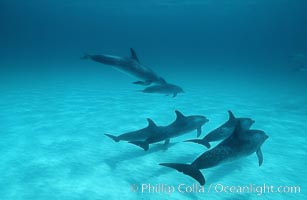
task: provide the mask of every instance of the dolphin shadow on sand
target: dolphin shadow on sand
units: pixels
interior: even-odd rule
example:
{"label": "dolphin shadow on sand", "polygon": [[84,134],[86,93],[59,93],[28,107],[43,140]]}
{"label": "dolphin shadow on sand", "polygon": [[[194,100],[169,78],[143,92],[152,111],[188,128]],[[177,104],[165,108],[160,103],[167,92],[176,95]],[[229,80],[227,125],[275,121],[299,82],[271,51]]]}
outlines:
{"label": "dolphin shadow on sand", "polygon": [[162,151],[167,151],[170,147],[174,146],[179,143],[177,142],[173,142],[166,145],[164,144],[157,144],[155,145],[147,151],[140,151],[136,149],[131,150],[123,152],[117,155],[104,160],[104,161],[110,168],[115,169],[119,163],[124,162],[122,161],[132,160],[145,156],[147,156],[154,153]]}

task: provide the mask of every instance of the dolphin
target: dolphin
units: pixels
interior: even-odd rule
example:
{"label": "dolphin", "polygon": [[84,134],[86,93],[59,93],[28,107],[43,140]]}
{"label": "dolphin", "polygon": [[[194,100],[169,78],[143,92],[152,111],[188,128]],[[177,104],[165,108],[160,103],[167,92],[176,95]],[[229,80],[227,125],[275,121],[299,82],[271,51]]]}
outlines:
{"label": "dolphin", "polygon": [[148,118],[147,120],[148,122],[148,126],[144,128],[139,130],[126,133],[122,134],[118,136],[113,135],[109,134],[104,134],[114,140],[116,142],[118,142],[122,140],[126,141],[135,140],[144,140],[150,136],[151,134],[155,134],[156,131],[158,131],[158,128],[156,124],[152,120]]}
{"label": "dolphin", "polygon": [[138,58],[133,48],[130,48],[131,55],[129,58],[121,57],[110,55],[92,55],[86,54],[80,59],[90,59],[97,62],[104,64],[113,66],[116,69],[120,71],[133,76],[141,80],[133,82],[135,84],[145,85],[149,85],[152,83],[163,84],[167,83],[166,82],[163,78],[159,76],[151,69],[147,67],[140,63]]}
{"label": "dolphin", "polygon": [[200,169],[205,169],[217,166],[221,164],[226,162],[230,162],[236,160],[246,157],[256,152],[258,159],[259,166],[261,166],[263,162],[263,156],[261,151],[261,147],[268,137],[263,131],[259,130],[243,130],[239,121],[238,122],[235,129],[231,136],[224,140],[215,147],[207,151],[202,154],[195,160],[191,164],[171,163],[160,163],[160,165],[175,169],[178,171],[190,176],[196,180],[202,185],[206,184],[205,183],[205,179],[203,175],[200,171]]}
{"label": "dolphin", "polygon": [[144,140],[140,140],[130,141],[128,142],[143,148],[146,152],[149,148],[149,144],[151,144],[156,143],[161,141],[165,141],[165,145],[169,143],[171,138],[177,137],[194,130],[197,130],[197,136],[198,138],[201,134],[201,129],[204,124],[209,121],[205,116],[195,115],[189,116],[185,116],[180,112],[177,110],[175,111],[176,115],[176,118],[174,122],[167,126],[163,126],[157,127],[158,131],[156,131],[152,134],[151,134]]}
{"label": "dolphin", "polygon": [[292,70],[296,72],[305,72],[306,70],[306,56],[302,53],[299,53],[295,54],[289,57],[291,58],[290,63],[292,66]]}
{"label": "dolphin", "polygon": [[306,65],[302,63],[298,63],[297,65],[293,67],[293,71],[298,72],[306,72],[307,70],[306,66],[304,66]]}
{"label": "dolphin", "polygon": [[174,98],[175,97],[176,97],[178,93],[184,93],[183,89],[180,87],[176,85],[172,84],[165,83],[165,84],[156,85],[145,88],[142,92],[147,93],[157,93],[169,95],[172,94]]}
{"label": "dolphin", "polygon": [[223,124],[217,128],[208,133],[205,137],[201,139],[197,139],[187,140],[184,142],[192,142],[200,144],[205,146],[208,148],[212,147],[211,146],[209,142],[218,141],[222,140],[230,136],[233,132],[237,123],[237,121],[240,121],[241,126],[243,130],[247,130],[252,126],[255,121],[253,119],[249,118],[236,118],[232,112],[230,111],[228,111],[229,117],[228,121],[227,121]]}

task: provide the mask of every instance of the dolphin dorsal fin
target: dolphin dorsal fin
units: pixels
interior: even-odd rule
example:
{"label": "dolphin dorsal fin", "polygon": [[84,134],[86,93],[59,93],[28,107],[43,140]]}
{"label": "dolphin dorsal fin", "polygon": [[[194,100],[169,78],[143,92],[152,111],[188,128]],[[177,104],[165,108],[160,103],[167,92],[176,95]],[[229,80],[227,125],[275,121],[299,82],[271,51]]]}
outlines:
{"label": "dolphin dorsal fin", "polygon": [[229,117],[229,121],[232,121],[236,119],[236,118],[232,112],[233,111],[228,110]]}
{"label": "dolphin dorsal fin", "polygon": [[131,55],[131,59],[133,59],[138,62],[139,62],[139,60],[133,48],[130,48]]}
{"label": "dolphin dorsal fin", "polygon": [[186,117],[179,111],[177,110],[175,111],[176,115],[176,119],[181,119]]}
{"label": "dolphin dorsal fin", "polygon": [[152,119],[148,118],[147,119],[148,123],[148,127],[157,127],[157,126]]}
{"label": "dolphin dorsal fin", "polygon": [[166,80],[162,78],[160,79],[162,84],[167,84]]}

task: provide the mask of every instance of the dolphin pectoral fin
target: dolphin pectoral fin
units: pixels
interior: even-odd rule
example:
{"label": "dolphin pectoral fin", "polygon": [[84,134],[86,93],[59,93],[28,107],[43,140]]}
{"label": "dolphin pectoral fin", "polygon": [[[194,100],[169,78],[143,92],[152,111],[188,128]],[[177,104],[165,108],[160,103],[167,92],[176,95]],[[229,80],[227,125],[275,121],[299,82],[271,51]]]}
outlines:
{"label": "dolphin pectoral fin", "polygon": [[177,93],[173,93],[173,97],[174,99],[177,95]]}
{"label": "dolphin pectoral fin", "polygon": [[146,86],[151,84],[152,82],[148,80],[146,81],[136,81],[132,83],[135,84]]}
{"label": "dolphin pectoral fin", "polygon": [[170,143],[170,139],[166,139],[164,145],[168,145]]}
{"label": "dolphin pectoral fin", "polygon": [[164,166],[175,169],[178,171],[191,177],[198,181],[201,185],[204,185],[205,183],[205,179],[203,175],[200,171],[200,170],[196,168],[191,165],[187,164],[173,163],[161,163],[158,165]]}
{"label": "dolphin pectoral fin", "polygon": [[201,135],[202,131],[201,127],[200,127],[198,128],[197,129],[197,137],[199,137]]}
{"label": "dolphin pectoral fin", "polygon": [[163,145],[164,151],[168,150],[170,142],[170,139],[166,139]]}
{"label": "dolphin pectoral fin", "polygon": [[263,155],[261,149],[259,148],[256,152],[258,159],[259,166],[261,166],[263,162]]}
{"label": "dolphin pectoral fin", "polygon": [[211,146],[209,142],[205,139],[193,139],[189,140],[185,140],[184,142],[191,142],[195,143],[200,144],[207,147],[208,149],[212,147]]}
{"label": "dolphin pectoral fin", "polygon": [[112,134],[104,134],[107,136],[112,139],[116,142],[119,142],[120,140],[118,136],[110,135]]}
{"label": "dolphin pectoral fin", "polygon": [[143,85],[145,83],[142,81],[136,81],[132,83],[135,84]]}
{"label": "dolphin pectoral fin", "polygon": [[130,141],[127,143],[130,143],[140,147],[143,149],[145,150],[143,151],[147,151],[149,148],[149,144],[147,142],[141,141]]}

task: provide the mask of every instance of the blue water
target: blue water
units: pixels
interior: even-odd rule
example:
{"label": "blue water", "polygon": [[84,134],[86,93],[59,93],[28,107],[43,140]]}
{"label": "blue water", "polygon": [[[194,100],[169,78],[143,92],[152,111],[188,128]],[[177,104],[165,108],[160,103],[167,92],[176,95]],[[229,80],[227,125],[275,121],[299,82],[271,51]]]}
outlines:
{"label": "blue water", "polygon": [[[32,0],[28,1],[2,0],[0,4],[0,136],[0,200],[19,199],[208,199],[307,199],[306,166],[307,69],[307,26],[306,2],[302,0],[273,0],[221,1],[203,0],[178,1],[168,0],[146,1],[107,1],[89,0],[44,1]],[[199,145],[181,142],[195,137],[196,131],[171,140],[171,145],[167,151],[158,144],[153,144],[148,152],[125,142],[116,143],[104,136],[104,133],[120,134],[147,126],[146,118],[150,118],[160,125],[167,125],[175,119],[175,109],[187,115],[205,115],[210,121],[203,126],[203,136],[227,120],[227,110],[232,110],[236,116],[251,117],[257,122],[252,127],[265,131],[270,138],[261,146],[265,162],[259,167],[256,155],[202,171],[207,180],[204,193],[196,191],[181,193],[176,186],[183,184],[192,186],[196,181],[174,170],[161,167],[157,163],[166,162],[189,163],[206,150]],[[138,91],[145,87],[130,84],[137,80],[107,66],[88,60],[79,60],[83,53],[129,56],[129,47],[135,48],[141,62],[148,66],[170,82],[181,86],[186,91],[175,98],[158,94],[145,94]],[[251,185],[258,186],[288,187],[299,186],[300,192],[219,192],[213,189],[208,191],[210,186],[247,186]],[[142,184],[174,186],[175,192],[140,191]],[[298,61],[305,67],[295,71]],[[297,54],[304,55],[302,60],[294,59]],[[138,186],[138,191],[133,190]]]}

